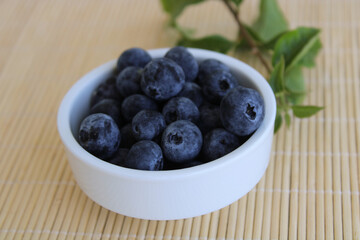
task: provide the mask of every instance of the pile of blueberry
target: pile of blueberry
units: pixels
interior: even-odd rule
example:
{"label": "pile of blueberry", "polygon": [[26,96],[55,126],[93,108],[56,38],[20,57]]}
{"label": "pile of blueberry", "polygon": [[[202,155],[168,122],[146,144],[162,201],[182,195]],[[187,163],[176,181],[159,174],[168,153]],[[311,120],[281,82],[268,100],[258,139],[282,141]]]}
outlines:
{"label": "pile of blueberry", "polygon": [[168,51],[164,57],[153,59],[145,50],[138,48],[132,48],[125,51],[118,58],[116,72],[93,91],[90,103],[90,113],[81,123],[79,131],[79,143],[86,150],[95,156],[105,161],[124,167],[145,170],[169,170],[190,167],[205,163],[221,157],[229,153],[241,145],[260,125],[264,116],[264,105],[263,98],[256,90],[240,86],[238,81],[227,66],[218,60],[210,59],[198,63],[190,52],[185,47],[174,47]]}

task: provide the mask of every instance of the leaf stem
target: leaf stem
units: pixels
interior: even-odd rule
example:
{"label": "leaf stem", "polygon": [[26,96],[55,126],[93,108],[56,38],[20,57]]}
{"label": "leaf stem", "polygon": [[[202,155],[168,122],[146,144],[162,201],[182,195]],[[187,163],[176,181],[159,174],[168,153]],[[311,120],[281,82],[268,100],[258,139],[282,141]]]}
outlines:
{"label": "leaf stem", "polygon": [[232,14],[239,28],[241,34],[251,47],[253,54],[257,56],[260,60],[266,69],[269,74],[271,73],[271,69],[258,47],[256,43],[246,29],[239,19],[238,16],[238,11],[233,8],[228,1],[229,0],[223,0],[224,3]]}

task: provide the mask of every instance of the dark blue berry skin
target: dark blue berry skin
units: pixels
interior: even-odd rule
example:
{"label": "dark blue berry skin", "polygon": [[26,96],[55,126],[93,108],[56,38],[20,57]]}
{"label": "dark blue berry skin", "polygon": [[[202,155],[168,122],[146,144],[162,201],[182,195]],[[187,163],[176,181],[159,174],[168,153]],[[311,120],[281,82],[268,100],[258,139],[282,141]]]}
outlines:
{"label": "dark blue berry skin", "polygon": [[189,98],[181,97],[175,97],[171,99],[165,104],[165,105],[162,110],[166,123],[169,124],[178,120],[188,120],[192,122],[196,122],[199,120],[200,114],[198,109],[196,105]]}
{"label": "dark blue berry skin", "polygon": [[121,71],[127,67],[132,66],[141,67],[141,68],[145,67],[146,64],[150,62],[152,58],[151,57],[146,51],[140,48],[131,48],[129,49],[124,51],[119,57],[117,63],[117,67],[120,74],[122,72]]}
{"label": "dark blue berry skin", "polygon": [[117,76],[116,81],[116,86],[118,90],[122,97],[126,98],[126,97],[134,94],[141,93],[140,82],[142,70],[142,68],[131,66],[127,67]]}
{"label": "dark blue berry skin", "polygon": [[121,127],[122,123],[121,110],[121,104],[119,101],[111,99],[103,99],[93,106],[90,110],[90,114],[99,113],[103,113],[108,115],[112,117],[115,122],[117,123],[118,127]]}
{"label": "dark blue berry skin", "polygon": [[131,123],[129,123],[125,125],[120,129],[121,134],[121,138],[122,138],[120,146],[122,148],[130,148],[136,141],[135,137],[133,135]]}
{"label": "dark blue berry skin", "polygon": [[197,62],[192,54],[184,47],[179,46],[171,49],[166,53],[165,58],[168,58],[172,60],[178,64],[183,70],[185,74],[185,81],[190,82],[194,81],[196,78],[198,74],[199,67]]}
{"label": "dark blue berry skin", "polygon": [[185,77],[183,69],[176,63],[170,59],[165,58],[153,59],[149,64],[147,64],[143,71],[140,85],[143,92],[148,96],[154,99],[159,101],[163,101],[177,95],[182,89],[184,85],[185,81]]}
{"label": "dark blue berry skin", "polygon": [[83,120],[80,126],[79,133],[79,143],[84,149],[100,159],[106,160],[110,158],[115,154],[118,149],[121,140],[121,136],[120,131],[117,125],[113,119],[109,116],[105,114],[101,113],[97,113],[88,116]]}
{"label": "dark blue berry skin", "polygon": [[127,148],[119,148],[115,155],[110,159],[109,158],[108,162],[118,166],[123,166],[124,164],[124,162],[129,151],[129,149]]}
{"label": "dark blue berry skin", "polygon": [[217,70],[207,75],[204,79],[204,84],[202,89],[204,97],[210,102],[215,104],[219,104],[222,98],[233,88],[239,85],[236,79],[230,72],[222,70]]}
{"label": "dark blue berry skin", "polygon": [[161,144],[165,158],[169,161],[180,164],[184,164],[187,162],[189,162],[197,157],[201,150],[202,144],[203,142],[202,135],[199,129],[196,125],[189,121],[184,120],[180,120],[170,124],[164,131],[162,135],[162,140]]}
{"label": "dark blue berry skin", "polygon": [[144,170],[152,170],[150,171],[162,170],[163,166],[163,156],[162,151],[159,145],[152,141],[147,140],[143,140],[134,144],[130,149],[124,162],[124,167],[135,169]]}
{"label": "dark blue berry skin", "polygon": [[111,78],[105,82],[100,84],[92,93],[90,101],[90,106],[94,106],[97,103],[104,99],[113,99],[118,101],[122,101],[122,98],[116,87],[116,86],[113,80],[110,81]]}
{"label": "dark blue berry skin", "polygon": [[202,150],[202,155],[206,162],[207,161],[211,161],[219,158],[231,152],[241,145],[241,143],[238,137],[222,128],[218,128],[212,130],[205,135]]}
{"label": "dark blue berry skin", "polygon": [[259,127],[263,120],[265,111],[264,106],[264,102],[262,96],[256,90],[239,86],[231,90],[223,99],[220,105],[220,115],[223,126],[229,131],[239,136],[244,136],[249,135],[255,131]]}
{"label": "dark blue berry skin", "polygon": [[164,118],[162,114],[158,112],[150,110],[142,110],[136,114],[132,120],[132,128],[133,136],[138,140],[151,140],[157,136],[162,133],[166,126],[166,123]]}
{"label": "dark blue berry skin", "polygon": [[203,102],[203,97],[202,90],[198,84],[191,82],[186,82],[182,90],[177,96],[180,97],[184,97],[188,98],[193,101],[196,105],[198,108]]}
{"label": "dark blue berry skin", "polygon": [[202,86],[204,82],[203,81],[205,77],[209,74],[214,71],[221,70],[230,72],[230,68],[228,66],[221,62],[215,59],[207,59],[202,62],[199,65],[198,83]]}
{"label": "dark blue berry skin", "polygon": [[135,95],[131,95],[124,99],[121,106],[121,112],[124,119],[129,123],[132,119],[139,111],[148,109],[149,110],[158,110],[158,107],[156,102],[150,98],[144,95],[138,94],[133,94]]}
{"label": "dark blue berry skin", "polygon": [[209,103],[206,103],[199,107],[200,115],[200,119],[198,123],[198,125],[203,134],[205,134],[211,130],[215,128],[219,128],[222,127],[222,123],[220,117],[220,108],[218,105],[214,105]]}

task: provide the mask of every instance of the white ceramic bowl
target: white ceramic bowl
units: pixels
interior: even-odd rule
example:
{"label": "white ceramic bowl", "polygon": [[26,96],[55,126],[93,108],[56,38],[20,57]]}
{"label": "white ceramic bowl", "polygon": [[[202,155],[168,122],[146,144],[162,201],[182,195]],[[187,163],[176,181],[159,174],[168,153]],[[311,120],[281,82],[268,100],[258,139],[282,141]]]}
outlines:
{"label": "white ceramic bowl", "polygon": [[[205,164],[185,169],[165,171],[148,171],[129,169],[110,164],[95,157],[83,149],[76,140],[80,123],[89,111],[89,103],[91,92],[114,70],[116,63],[115,59],[93,70],[80,79],[68,92],[62,102],[58,112],[58,130],[66,150],[69,162],[76,180],[81,189],[93,200],[100,205],[115,212],[128,216],[145,219],[158,220],[166,220],[179,219],[197,216],[217,210],[234,202],[250,191],[262,177],[267,167],[270,156],[276,107],[275,97],[268,83],[256,70],[244,63],[231,57],[211,51],[196,49],[188,49],[199,62],[209,58],[215,58],[228,65],[235,76],[242,81],[243,85],[258,90],[264,98],[265,106],[265,116],[263,122],[256,132],[241,146],[226,156]],[[155,58],[164,56],[168,49],[149,50],[150,55]]]}

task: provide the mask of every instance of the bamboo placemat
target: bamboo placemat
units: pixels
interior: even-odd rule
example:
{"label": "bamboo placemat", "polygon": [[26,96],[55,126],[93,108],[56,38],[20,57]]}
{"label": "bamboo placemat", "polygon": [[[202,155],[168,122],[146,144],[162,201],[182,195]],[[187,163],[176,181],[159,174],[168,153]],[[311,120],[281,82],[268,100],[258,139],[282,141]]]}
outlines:
{"label": "bamboo placemat", "polygon": [[[116,57],[126,48],[137,46],[147,49],[172,46],[177,38],[174,32],[166,29],[167,16],[162,12],[158,0],[147,1],[143,0],[132,1],[110,0],[105,1],[85,0],[74,1],[70,0],[1,0],[0,8],[0,239],[118,239],[297,239],[360,239],[360,184],[360,94],[360,0],[281,0],[280,4],[293,28],[300,25],[321,27],[321,36],[324,47],[317,60],[317,67],[304,73],[310,92],[305,104],[321,105],[327,107],[316,116],[305,120],[292,119],[292,126],[288,129],[284,128],[275,136],[270,164],[264,176],[255,188],[240,200],[221,210],[196,218],[173,221],[146,221],[122,216],[104,209],[85,196],[75,183],[56,129],[56,115],[60,101],[69,88],[84,74],[93,68]],[[218,1],[211,1],[187,10],[181,18],[181,23],[186,26],[199,28],[198,35],[218,32],[234,38],[236,26],[223,5]],[[241,15],[249,23],[254,19],[258,1],[246,0]],[[250,56],[241,58],[263,73],[266,73],[255,58]]]}

